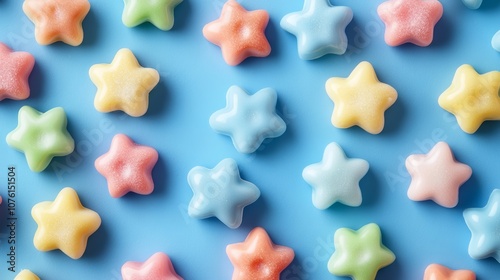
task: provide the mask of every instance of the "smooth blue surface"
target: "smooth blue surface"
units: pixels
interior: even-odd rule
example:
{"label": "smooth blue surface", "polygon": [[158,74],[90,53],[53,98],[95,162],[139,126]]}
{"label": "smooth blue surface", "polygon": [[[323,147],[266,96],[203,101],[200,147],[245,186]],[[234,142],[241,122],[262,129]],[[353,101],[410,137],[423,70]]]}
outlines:
{"label": "smooth blue surface", "polygon": [[[223,60],[219,48],[202,38],[202,27],[219,16],[223,0],[186,0],[175,9],[175,25],[171,31],[164,32],[147,23],[129,30],[121,22],[123,2],[119,0],[91,0],[92,8],[84,23],[85,37],[83,45],[75,48],[60,43],[48,46],[39,46],[33,39],[33,26],[21,11],[21,0],[0,0],[0,40],[16,50],[29,51],[35,56],[36,64],[30,79],[32,97],[25,101],[0,101],[0,133],[3,137],[17,125],[17,111],[25,104],[43,112],[61,105],[68,114],[68,129],[75,139],[76,151],[70,156],[56,159],[43,173],[31,173],[22,154],[8,147],[5,141],[0,141],[0,195],[7,196],[7,167],[14,164],[17,169],[17,269],[30,268],[43,279],[120,279],[120,267],[126,260],[144,261],[155,252],[162,251],[169,255],[178,273],[186,279],[230,279],[233,268],[225,253],[226,244],[242,241],[254,226],[263,226],[275,243],[294,248],[296,255],[294,262],[282,275],[284,279],[348,279],[332,276],[325,267],[333,249],[333,234],[340,226],[357,229],[371,222],[377,223],[382,231],[382,241],[397,257],[395,263],[381,270],[378,279],[422,279],[425,267],[433,261],[450,267],[475,270],[480,280],[496,280],[500,271],[500,264],[493,259],[474,260],[466,253],[471,236],[462,215],[464,208],[485,206],[492,189],[499,187],[500,122],[487,122],[472,136],[460,130],[454,117],[438,106],[437,98],[449,85],[458,66],[468,62],[481,73],[499,69],[500,56],[491,46],[491,38],[499,28],[500,1],[486,0],[479,10],[470,10],[460,1],[443,1],[444,15],[436,26],[434,42],[426,49],[409,44],[394,48],[384,44],[382,23],[376,14],[376,8],[382,1],[359,1],[338,0],[331,4],[351,6],[355,17],[347,28],[349,47],[345,55],[329,55],[313,61],[305,61],[298,58],[296,38],[279,27],[283,15],[302,9],[302,1],[240,0],[247,9],[264,9],[270,12],[270,22],[266,31],[272,48],[272,54],[266,58],[250,58],[237,67],[228,66]],[[346,77],[359,62],[370,60],[382,82],[390,84],[399,92],[398,100],[386,113],[386,127],[380,135],[371,135],[359,128],[337,129],[329,122],[333,106],[324,89],[325,80],[333,76]],[[278,92],[277,111],[287,124],[287,130],[281,137],[265,141],[255,154],[245,155],[237,152],[228,137],[215,133],[208,124],[209,115],[225,106],[226,91],[232,85],[239,85],[252,93],[269,86]],[[234,158],[239,166],[242,178],[255,184],[261,191],[261,197],[246,208],[242,226],[233,231],[216,219],[196,220],[186,215],[192,192],[186,179],[189,170],[198,165],[212,167],[226,157]],[[102,226],[89,240],[89,246],[83,258],[75,261],[60,252],[38,252],[31,243],[37,226],[30,215],[31,207],[41,201],[54,199],[59,191],[68,185],[77,190],[84,205],[98,212],[102,219]],[[96,89],[88,76],[90,66],[97,63],[110,63],[117,50],[125,47],[130,48],[143,66],[156,68],[162,76],[159,85],[152,91],[150,109],[144,117],[132,118],[120,112],[105,114],[97,112],[92,105]],[[471,166],[474,175],[461,187],[459,206],[447,210],[431,202],[413,202],[405,195],[411,179],[404,167],[404,160],[409,154],[426,152],[440,139],[448,142],[458,160]],[[304,167],[318,160],[326,145],[333,141],[338,142],[349,156],[366,159],[371,168],[361,182],[363,205],[355,208],[337,204],[324,211],[316,209],[311,202],[311,187],[300,177]],[[94,160],[109,149],[112,137],[118,133],[125,133],[138,143],[155,147],[159,153],[159,160],[153,171],[156,188],[151,196],[128,195],[119,199],[110,198],[104,178],[93,167]],[[0,229],[0,279],[12,279],[14,274],[7,271],[8,228],[2,225]],[[4,203],[0,207],[0,220],[4,224],[8,206]]]}

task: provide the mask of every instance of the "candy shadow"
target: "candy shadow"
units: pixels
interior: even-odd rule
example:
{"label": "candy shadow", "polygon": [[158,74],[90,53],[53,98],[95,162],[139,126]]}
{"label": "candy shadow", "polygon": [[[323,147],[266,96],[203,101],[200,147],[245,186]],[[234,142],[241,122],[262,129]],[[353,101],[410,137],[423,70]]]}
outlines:
{"label": "candy shadow", "polygon": [[464,183],[459,189],[459,199],[458,204],[455,208],[461,212],[467,208],[476,207],[482,207],[486,205],[486,201],[478,203],[478,199],[481,193],[480,185],[474,172],[473,172],[469,180]]}
{"label": "candy shadow", "polygon": [[155,187],[153,192],[152,195],[154,194],[155,196],[162,197],[162,198],[166,195],[168,191],[167,184],[168,178],[168,174],[167,165],[165,164],[165,160],[162,154],[159,154],[159,157],[157,162],[155,166],[152,171],[152,175]]}
{"label": "candy shadow", "polygon": [[441,18],[437,23],[435,26],[433,40],[429,47],[441,47],[445,46],[450,43],[454,33],[454,27],[455,27],[448,17],[448,14],[445,12]]}
{"label": "candy shadow", "polygon": [[82,24],[82,25],[84,32],[84,38],[82,44],[82,46],[87,46],[95,44],[98,40],[99,34],[99,26],[97,17],[94,10],[91,8],[89,12],[85,18]]}
{"label": "candy shadow", "polygon": [[[483,0],[483,2],[479,10],[484,9],[494,9],[500,7],[500,1],[496,0]],[[2,1],[0,0],[0,4]]]}
{"label": "candy shadow", "polygon": [[479,128],[473,135],[474,135],[477,137],[491,137],[491,135],[495,132],[493,131],[498,131],[500,130],[500,126],[498,122],[494,121],[484,121]]}
{"label": "candy shadow", "polygon": [[244,208],[242,224],[240,225],[239,229],[243,229],[246,231],[250,231],[261,223],[262,217],[269,213],[269,208],[265,196],[261,194],[261,196],[253,203],[249,205]]}
{"label": "candy shadow", "polygon": [[398,98],[394,104],[386,110],[385,115],[385,121],[384,128],[381,133],[382,134],[390,135],[391,134],[397,133],[398,129],[403,126],[406,115],[405,105],[400,96]]}
{"label": "candy shadow", "polygon": [[29,100],[32,101],[36,101],[43,97],[41,93],[43,92],[44,84],[44,72],[42,68],[41,70],[41,65],[35,61],[35,63],[32,71],[30,75],[28,80],[30,88],[30,95]]}
{"label": "candy shadow", "polygon": [[109,232],[107,228],[106,222],[102,222],[98,230],[88,238],[87,250],[85,252],[82,258],[86,258],[98,260],[98,259],[102,259],[102,255],[108,247],[110,239],[109,236]]}
{"label": "candy shadow", "polygon": [[362,194],[362,203],[359,207],[366,207],[375,206],[377,202],[379,195],[379,189],[380,183],[374,171],[370,168],[367,173],[360,181],[360,186]]}
{"label": "candy shadow", "polygon": [[169,91],[165,82],[166,77],[161,76],[159,82],[153,90],[149,94],[149,105],[148,110],[145,115],[145,117],[153,117],[160,116],[163,112],[167,112],[169,111],[167,107],[170,102],[170,96]]}
{"label": "candy shadow", "polygon": [[191,18],[192,14],[191,13],[192,9],[191,4],[189,0],[183,0],[174,10],[174,24],[171,30],[169,30],[174,32],[177,31],[185,30],[188,25],[188,24],[192,22]]}

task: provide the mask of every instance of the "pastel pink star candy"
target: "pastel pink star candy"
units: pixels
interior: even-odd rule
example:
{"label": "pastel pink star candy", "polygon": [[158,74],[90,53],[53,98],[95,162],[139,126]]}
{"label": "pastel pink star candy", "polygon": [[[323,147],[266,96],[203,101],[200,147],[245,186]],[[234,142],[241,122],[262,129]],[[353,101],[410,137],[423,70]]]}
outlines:
{"label": "pastel pink star candy", "polygon": [[439,264],[431,264],[425,269],[424,276],[423,280],[476,280],[476,276],[474,272],[469,270],[453,270]]}
{"label": "pastel pink star candy", "polygon": [[243,243],[229,244],[226,248],[226,252],[234,268],[232,280],[254,280],[258,279],[275,280],[280,280],[280,273],[294,260],[294,252],[292,248],[274,244],[267,233],[263,228],[257,227],[250,232]]}
{"label": "pastel pink star candy", "polygon": [[433,39],[434,31],[434,27],[443,15],[443,5],[437,0],[390,0],[380,4],[377,10],[380,17],[386,26],[385,37],[385,42],[391,46],[397,46],[406,43],[411,43],[423,47],[430,45]]}
{"label": "pastel pink star candy", "polygon": [[269,14],[264,10],[248,11],[243,8],[239,3],[234,0],[229,0],[224,5],[219,19],[205,25],[203,29],[203,34],[206,39],[221,48],[223,57],[227,64],[234,66],[239,64],[248,57],[252,56],[257,57],[265,57],[270,54],[271,48],[264,32],[267,26],[269,19]]}
{"label": "pastel pink star candy", "polygon": [[439,142],[426,154],[414,154],[409,156],[406,160],[406,167],[412,178],[407,194],[410,199],[416,201],[431,200],[444,207],[450,208],[455,207],[458,203],[458,192],[461,185],[469,179],[472,174],[472,169],[467,165],[456,161],[448,144],[444,142]]}
{"label": "pastel pink star candy", "polygon": [[0,42],[0,101],[4,99],[22,100],[27,99],[30,95],[30,89],[28,79],[34,66],[35,60],[31,54],[26,52],[14,52],[6,45]]}
{"label": "pastel pink star candy", "polygon": [[129,261],[124,264],[121,269],[122,276],[123,280],[184,280],[176,272],[173,266],[169,257],[165,253],[159,252],[152,255],[149,259],[142,263],[138,262]]}
{"label": "pastel pink star candy", "polygon": [[154,148],[146,146],[138,145],[132,141],[129,137],[123,134],[118,134],[113,137],[110,149],[107,153],[96,159],[95,164],[95,169],[107,179],[109,192],[112,197],[117,198],[121,197],[129,192],[134,192],[138,194],[147,195],[152,193],[154,189],[154,184],[151,172],[158,159],[158,153]]}

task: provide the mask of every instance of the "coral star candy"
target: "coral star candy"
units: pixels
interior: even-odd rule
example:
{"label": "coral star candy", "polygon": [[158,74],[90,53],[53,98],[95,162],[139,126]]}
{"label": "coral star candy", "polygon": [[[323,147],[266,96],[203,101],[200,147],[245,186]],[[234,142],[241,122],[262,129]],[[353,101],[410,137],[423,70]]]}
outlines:
{"label": "coral star candy", "polygon": [[154,189],[154,184],[151,173],[158,159],[158,154],[156,150],[150,147],[135,144],[129,137],[123,134],[118,134],[113,137],[110,149],[107,153],[96,159],[95,164],[95,169],[107,179],[109,192],[112,197],[117,198],[121,197],[129,192],[133,192],[144,195],[150,194]]}
{"label": "coral star candy", "polygon": [[423,47],[430,45],[433,39],[434,27],[441,17],[443,13],[443,6],[438,0],[390,0],[380,4],[377,10],[380,17],[386,26],[385,37],[385,42],[391,46],[397,46],[408,42]]}
{"label": "coral star candy", "polygon": [[34,244],[36,248],[41,251],[48,251],[58,249],[73,259],[79,259],[84,254],[89,236],[93,234],[100,227],[101,219],[99,215],[95,212],[82,206],[77,193],[71,188],[68,187],[61,190],[53,202],[49,201],[41,202],[35,205],[32,209],[32,217],[38,225],[34,238]]}
{"label": "coral star candy", "polygon": [[461,129],[467,133],[471,134],[477,131],[483,122],[487,120],[500,120],[500,99],[499,95],[500,85],[500,71],[492,71],[481,75],[476,72],[472,66],[465,64],[457,69],[450,87],[443,92],[439,97],[438,102],[441,107],[450,113],[454,114]]}
{"label": "coral star candy", "polygon": [[397,93],[395,89],[389,85],[381,82],[378,79],[372,65],[365,61],[358,64],[351,73],[348,78],[339,78],[335,77],[328,79],[325,86],[327,94],[334,103],[334,108],[331,120],[332,124],[339,128],[346,128],[357,125],[372,134],[378,134],[383,130],[384,124],[384,112],[397,100]]}
{"label": "coral star candy", "polygon": [[456,206],[458,202],[458,192],[461,185],[471,177],[472,173],[472,169],[467,165],[456,161],[448,144],[444,142],[438,142],[427,155],[418,154],[410,155],[406,160],[406,167],[412,178],[410,186],[408,190],[408,197],[413,200],[418,201],[431,199],[441,206],[451,208]]}
{"label": "coral star candy", "polygon": [[31,73],[35,63],[35,59],[30,53],[24,52],[14,52],[6,45],[0,42],[0,102],[4,99],[24,100],[30,96],[30,89],[28,79]]}
{"label": "coral star candy", "polygon": [[468,270],[452,270],[444,266],[437,264],[430,264],[426,269],[424,275],[424,280],[476,280],[475,272]]}
{"label": "coral star candy", "polygon": [[223,57],[227,64],[234,66],[239,64],[248,57],[252,56],[257,57],[265,57],[270,54],[271,48],[264,32],[269,20],[269,15],[265,10],[248,11],[243,8],[239,3],[234,0],[229,0],[224,5],[219,19],[205,25],[203,29],[203,34],[206,39],[221,48]]}
{"label": "coral star candy", "polygon": [[181,0],[124,0],[125,5],[122,16],[123,23],[128,27],[133,27],[145,22],[148,21],[160,29],[166,31],[170,30],[174,24],[174,8],[183,1]]}
{"label": "coral star candy", "polygon": [[26,0],[23,4],[23,10],[28,17],[35,25],[35,38],[38,43],[42,45],[47,45],[58,41],[62,41],[73,46],[77,46],[81,44],[84,36],[83,32],[82,23],[90,9],[90,3],[86,0]]}
{"label": "coral star candy", "polygon": [[108,112],[121,110],[133,117],[139,117],[143,115],[147,112],[149,103],[149,92],[158,84],[160,77],[158,72],[154,69],[141,67],[131,50],[127,49],[120,49],[115,56],[111,64],[98,64],[94,65],[90,68],[89,73],[91,79],[98,89],[94,101],[94,105],[97,110],[101,112]]}
{"label": "coral star candy", "polygon": [[149,259],[142,263],[129,261],[124,264],[121,269],[121,272],[123,280],[184,280],[176,272],[173,266],[169,257],[165,253],[159,252],[151,256]]}
{"label": "coral star candy", "polygon": [[241,243],[231,244],[226,247],[226,251],[229,258],[234,267],[232,280],[254,280],[258,279],[275,280],[280,280],[280,274],[293,260],[294,256],[294,252],[291,248],[273,244],[268,234],[263,228],[257,227],[250,232],[244,242]]}

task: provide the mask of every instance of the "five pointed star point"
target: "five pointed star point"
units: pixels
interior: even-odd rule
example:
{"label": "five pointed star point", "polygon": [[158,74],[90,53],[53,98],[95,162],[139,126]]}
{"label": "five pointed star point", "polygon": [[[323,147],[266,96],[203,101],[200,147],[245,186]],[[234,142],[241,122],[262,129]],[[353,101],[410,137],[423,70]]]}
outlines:
{"label": "five pointed star point", "polygon": [[125,263],[121,268],[121,272],[123,280],[155,279],[170,280],[183,280],[176,272],[169,257],[165,253],[159,252],[154,254],[148,259],[144,263],[130,261]]}
{"label": "five pointed star point", "polygon": [[194,218],[201,219],[211,217],[216,217],[223,223],[230,228],[238,228],[242,222],[244,208],[258,199],[260,195],[260,190],[252,183],[241,179],[236,162],[232,159],[227,159],[223,160],[212,169],[199,166],[192,168],[188,174],[188,182],[193,192],[193,196],[188,207],[188,215]]}
{"label": "five pointed star point", "polygon": [[389,85],[379,81],[372,65],[365,61],[358,64],[351,73],[348,78],[339,78],[335,77],[328,79],[325,86],[327,94],[334,103],[334,108],[331,121],[333,125],[339,128],[348,128],[352,126],[357,125],[366,131],[372,134],[378,134],[383,130],[384,124],[384,113],[388,108],[394,104],[397,98],[397,93],[395,89]]}
{"label": "five pointed star point", "polygon": [[366,174],[369,168],[368,162],[361,159],[347,158],[339,145],[335,143],[331,143],[325,148],[322,161],[318,163],[310,165],[304,168],[302,175],[304,179],[313,188],[312,197],[313,205],[319,209],[325,209],[337,202],[350,206],[359,206],[362,201],[362,197],[359,182]]}
{"label": "five pointed star point", "polygon": [[465,64],[457,69],[450,87],[441,94],[438,100],[439,105],[448,112],[454,114],[461,129],[467,133],[471,134],[477,131],[483,122],[487,120],[500,120],[500,98],[498,94],[500,87],[500,71],[492,71],[481,75],[476,72],[472,66]]}
{"label": "five pointed star point", "polygon": [[92,66],[89,71],[90,78],[97,88],[94,104],[97,110],[101,112],[109,112],[119,110],[123,111],[129,115],[135,117],[139,117],[145,114],[148,108],[149,102],[149,92],[158,84],[160,77],[158,71],[154,69],[141,67],[133,53],[128,49],[121,49],[116,54],[111,64],[97,64]]}
{"label": "five pointed star point", "polygon": [[36,204],[32,209],[32,215],[38,227],[34,237],[34,244],[37,249],[41,251],[48,251],[58,249],[73,259],[79,259],[85,251],[87,244],[87,239],[99,228],[101,221],[99,215],[95,212],[82,206],[77,193],[71,188],[68,187],[61,190],[53,202],[47,201]]}
{"label": "five pointed star point", "polygon": [[430,264],[426,269],[424,273],[424,280],[476,280],[475,272],[468,270],[453,270],[446,267],[442,265],[436,264]]}
{"label": "five pointed star point", "polygon": [[431,199],[441,206],[449,208],[455,207],[458,202],[458,196],[459,188],[472,176],[472,169],[467,165],[456,161],[448,144],[444,142],[439,142],[425,155],[420,154],[410,155],[407,159],[405,164],[412,178],[410,186],[408,190],[408,197],[413,200],[418,201]]}
{"label": "five pointed star point", "polygon": [[125,0],[125,5],[122,16],[123,23],[128,27],[134,27],[148,21],[161,30],[166,31],[172,29],[174,22],[174,10],[176,6],[180,4],[183,0]]}

